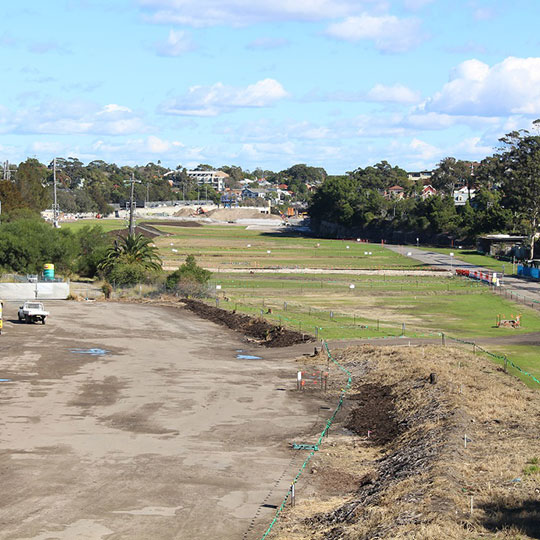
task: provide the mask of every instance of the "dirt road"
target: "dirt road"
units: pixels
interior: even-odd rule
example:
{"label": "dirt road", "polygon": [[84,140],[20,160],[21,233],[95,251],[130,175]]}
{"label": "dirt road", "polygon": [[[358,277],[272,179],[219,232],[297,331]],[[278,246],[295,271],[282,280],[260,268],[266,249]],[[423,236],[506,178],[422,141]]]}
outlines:
{"label": "dirt road", "polygon": [[[202,320],[188,312],[173,308],[107,303],[48,302],[46,308],[52,313],[45,326],[18,324],[15,303],[5,306],[5,331],[0,337],[0,469],[0,539],[55,539],[229,539],[254,538],[275,511],[260,504],[279,504],[287,489],[287,482],[304,456],[289,449],[288,442],[308,439],[321,428],[317,418],[322,399],[302,397],[291,390],[295,385],[293,362],[278,359],[288,355],[281,350],[251,348],[231,331]],[[239,349],[263,359],[238,360]],[[259,518],[249,534],[245,534],[255,514]],[[282,483],[275,482],[284,473]]]}

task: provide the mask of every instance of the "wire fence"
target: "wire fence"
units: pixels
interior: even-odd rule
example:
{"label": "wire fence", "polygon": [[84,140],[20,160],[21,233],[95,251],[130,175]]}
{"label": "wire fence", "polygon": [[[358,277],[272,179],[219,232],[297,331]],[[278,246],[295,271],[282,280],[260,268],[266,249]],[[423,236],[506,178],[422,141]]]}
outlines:
{"label": "wire fence", "polygon": [[505,355],[497,354],[490,352],[475,342],[461,339],[449,336],[441,332],[442,344],[445,345],[446,339],[456,343],[467,345],[472,345],[474,353],[479,352],[485,354],[496,361],[499,361],[503,366],[506,373],[508,370],[509,366],[515,369],[520,373],[528,377],[536,383],[540,385],[540,380],[535,376],[522,368],[511,360]]}
{"label": "wire fence", "polygon": [[281,504],[277,509],[275,514],[270,524],[260,539],[265,540],[272,530],[286,505],[289,498],[294,497],[294,488],[306,467],[318,450],[329,430],[342,406],[346,394],[352,386],[352,374],[333,357],[327,343],[323,342],[324,349],[326,352],[328,360],[333,362],[347,377],[347,383],[340,393],[337,405],[332,415],[327,421],[315,444],[309,446],[310,452],[293,479],[287,492]]}
{"label": "wire fence", "polygon": [[[378,320],[374,321],[348,314],[308,307],[290,302],[284,302],[283,310],[269,312],[268,305],[263,301],[262,307],[234,302],[235,311],[241,311],[247,314],[261,317],[280,325],[285,325],[300,332],[312,335],[318,340],[326,340],[335,337],[335,331],[339,333],[341,338],[345,337],[368,340],[377,339],[410,338],[408,339],[423,338],[429,339],[442,338],[443,346],[446,339],[454,342],[473,346],[474,352],[481,352],[494,359],[502,361],[506,372],[509,366],[513,368],[521,374],[540,384],[538,378],[524,369],[504,355],[496,354],[488,351],[474,342],[450,336],[442,331],[428,331],[405,322],[398,324]],[[231,306],[234,303],[230,300],[227,304]],[[216,298],[216,307],[220,303]]]}

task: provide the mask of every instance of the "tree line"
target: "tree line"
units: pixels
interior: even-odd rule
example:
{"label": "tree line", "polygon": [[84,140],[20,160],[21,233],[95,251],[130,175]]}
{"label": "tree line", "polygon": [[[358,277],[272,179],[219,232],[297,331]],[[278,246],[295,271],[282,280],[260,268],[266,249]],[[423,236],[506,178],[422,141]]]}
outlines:
{"label": "tree line", "polygon": [[[356,169],[344,175],[327,177],[310,201],[309,211],[315,230],[320,233],[332,231],[339,234],[356,233],[379,239],[411,241],[418,237],[423,241],[433,241],[442,235],[470,242],[481,233],[512,233],[529,236],[531,248],[531,258],[540,218],[540,136],[523,129],[506,134],[500,141],[501,145],[497,152],[478,163],[467,162],[450,157],[443,159],[435,169],[429,182],[438,192],[434,195],[422,197],[423,182],[410,180],[406,172],[383,161],[374,166]],[[453,194],[457,186],[462,186],[468,191],[475,190],[474,197],[461,206],[455,206]],[[399,184],[404,190],[404,197],[400,199],[386,195],[388,188]],[[540,119],[534,123],[535,128],[540,128]]]}
{"label": "tree line", "polygon": [[[198,186],[196,181],[187,174],[187,169],[179,165],[173,170],[151,162],[143,166],[120,166],[99,160],[95,160],[85,165],[77,158],[56,158],[57,200],[60,211],[67,213],[83,213],[92,212],[106,215],[112,211],[111,203],[123,205],[130,199],[131,179],[135,179],[134,196],[137,201],[199,200],[203,198],[219,203],[222,196],[210,186]],[[14,171],[9,171],[10,179],[0,180],[0,199],[5,219],[9,219],[9,214],[14,210],[25,208],[38,212],[52,207],[53,163],[44,164],[34,158],[29,158],[17,166]],[[309,197],[307,185],[321,183],[327,176],[324,169],[298,164],[280,172],[258,169],[253,171],[243,170],[238,166],[223,166],[218,169],[230,175],[225,184],[227,188],[238,189],[242,187],[241,181],[248,179],[254,181],[263,178],[276,185],[286,183],[297,200],[307,201]],[[213,170],[212,165],[200,164],[195,168],[201,170]]]}

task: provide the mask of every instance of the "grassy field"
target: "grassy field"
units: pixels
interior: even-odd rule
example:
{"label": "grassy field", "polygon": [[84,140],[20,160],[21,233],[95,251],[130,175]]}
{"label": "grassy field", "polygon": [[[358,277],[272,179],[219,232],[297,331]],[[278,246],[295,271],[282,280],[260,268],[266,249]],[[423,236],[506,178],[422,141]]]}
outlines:
{"label": "grassy field", "polygon": [[[494,346],[489,347],[490,352],[501,355],[505,355],[522,369],[533,375],[540,381],[539,357],[540,359],[540,346],[534,345],[505,345],[504,347]],[[538,383],[535,383],[531,378],[524,375],[510,365],[507,365],[508,372],[521,378],[529,386],[533,388],[539,388]],[[505,361],[499,360],[495,360],[498,364],[503,365]]]}
{"label": "grassy field", "polygon": [[266,233],[234,226],[206,226],[198,228],[182,227],[159,227],[171,236],[155,239],[155,243],[159,248],[166,267],[178,267],[189,253],[195,255],[203,266],[211,268],[330,268],[334,269],[421,268],[422,264],[412,259],[387,250],[382,245],[335,240],[319,240],[298,235],[288,235],[276,233]]}
{"label": "grassy field", "polygon": [[455,258],[467,263],[483,267],[496,272],[503,273],[506,275],[512,275],[514,272],[512,263],[508,261],[501,261],[490,256],[484,255],[468,249],[444,248],[429,248],[421,247],[418,249],[440,253],[447,255],[454,253]]}
{"label": "grassy field", "polygon": [[90,226],[99,225],[107,232],[113,230],[121,228],[125,228],[127,225],[125,221],[120,219],[84,219],[71,222],[62,222],[60,226],[64,229],[69,229],[75,232],[86,226]]}
{"label": "grassy field", "polygon": [[[260,316],[310,334],[329,339],[376,338],[388,336],[429,337],[438,339],[440,331],[464,340],[521,335],[540,331],[540,315],[534,310],[492,294],[486,286],[464,278],[450,277],[446,274],[419,277],[402,275],[360,275],[325,273],[325,269],[340,270],[419,270],[427,268],[414,259],[392,252],[381,245],[337,240],[316,239],[294,235],[267,233],[238,226],[206,226],[199,227],[160,226],[169,235],[155,239],[166,268],[177,268],[189,253],[195,255],[198,263],[214,270],[211,286],[215,298],[209,301],[223,308]],[[540,359],[525,348],[502,348],[516,355],[515,363],[523,362],[530,372],[540,377]],[[453,250],[457,257],[501,272],[502,262],[461,250]],[[498,314],[508,317],[519,312],[522,316],[522,329],[496,328],[495,323]],[[109,231],[122,223],[117,220],[95,220]],[[62,225],[74,228],[93,223],[86,221]],[[254,270],[263,268],[282,272],[259,273]],[[320,269],[323,273],[310,273],[308,269]],[[436,249],[449,254],[450,250]]]}

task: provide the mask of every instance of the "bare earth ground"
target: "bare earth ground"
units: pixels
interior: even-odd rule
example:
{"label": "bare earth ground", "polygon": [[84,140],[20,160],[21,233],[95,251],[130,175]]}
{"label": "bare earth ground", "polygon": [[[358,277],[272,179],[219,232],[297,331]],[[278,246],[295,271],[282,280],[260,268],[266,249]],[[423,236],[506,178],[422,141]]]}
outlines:
{"label": "bare earth ground", "polygon": [[[370,539],[475,540],[482,538],[523,540],[540,538],[540,392],[529,388],[488,361],[463,350],[439,346],[400,347],[367,345],[334,350],[334,355],[354,376],[353,386],[330,434],[301,477],[296,489],[296,507],[288,506],[269,537],[273,540],[366,540]],[[306,369],[314,359],[304,357],[297,362]],[[339,393],[339,388],[331,387],[329,393]]]}
{"label": "bare earth ground", "polygon": [[[290,450],[287,444],[319,430],[320,395],[302,395],[293,391],[296,366],[282,358],[293,358],[282,350],[257,347],[245,343],[240,336],[179,309],[147,305],[103,303],[49,302],[50,317],[45,326],[18,324],[15,304],[4,306],[5,328],[0,338],[0,378],[9,380],[0,384],[0,539],[53,539],[224,539],[254,538],[272,517],[274,510],[265,506],[279,503],[302,456]],[[259,360],[237,360],[237,350],[263,357]],[[105,349],[105,354],[80,353],[74,350]]]}

